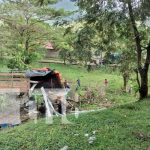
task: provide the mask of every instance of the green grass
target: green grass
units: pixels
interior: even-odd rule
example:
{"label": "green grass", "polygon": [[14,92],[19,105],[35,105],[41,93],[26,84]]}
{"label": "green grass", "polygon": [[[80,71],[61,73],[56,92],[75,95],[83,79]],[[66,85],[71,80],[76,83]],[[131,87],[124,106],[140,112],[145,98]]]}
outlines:
{"label": "green grass", "polygon": [[[48,65],[44,64],[40,64],[40,66],[45,67],[45,66],[54,69],[58,70],[62,75],[64,79],[66,79],[71,82],[76,83],[76,81],[79,77],[81,81],[81,84],[84,86],[94,86],[94,87],[98,85],[98,86],[102,86],[103,84],[104,79],[107,78],[111,87],[117,88],[121,87],[123,83],[122,82],[122,78],[121,76],[117,74],[112,72],[107,72],[103,70],[105,69],[101,69],[89,72],[84,68],[80,66],[65,65],[61,64],[50,64]],[[39,64],[36,64],[35,67],[39,67]]]}
{"label": "green grass", "polygon": [[0,72],[3,72],[8,70],[7,66],[6,65],[6,61],[4,60],[0,60]]}
{"label": "green grass", "polygon": [[[76,66],[59,64],[48,64],[50,65],[44,64],[40,64],[41,67],[50,67],[50,68],[58,70],[62,75],[63,78],[66,79],[71,82],[71,84],[77,85],[76,84],[76,80],[79,78],[81,81],[81,85],[82,87],[97,88],[101,89],[104,85],[104,79],[107,79],[109,83],[106,93],[106,98],[111,101],[112,101],[117,104],[122,104],[135,101],[138,100],[132,95],[134,94],[129,94],[123,93],[121,90],[122,85],[123,87],[123,80],[121,76],[118,72],[113,72],[107,69],[103,68],[89,72],[84,68],[80,66]],[[35,67],[39,67],[39,64],[34,64]]]}
{"label": "green grass", "polygon": [[[138,102],[121,106],[98,112],[89,113],[85,114],[80,114],[78,120],[72,115],[68,115],[69,120],[74,123],[70,125],[64,125],[60,123],[61,118],[54,118],[54,124],[50,125],[46,124],[44,119],[38,120],[38,124],[34,124],[32,121],[23,125],[16,127],[12,129],[7,129],[0,132],[0,150],[58,150],[66,145],[69,147],[69,150],[135,150],[150,150],[150,138],[148,138],[150,135],[150,120],[149,113],[150,99],[142,102]],[[118,72],[111,72],[110,70],[102,69],[96,70],[88,73],[85,69],[79,66],[64,65],[58,64],[34,64],[33,67],[49,67],[57,70],[62,73],[63,78],[71,82],[71,84],[76,84],[76,80],[80,78],[82,87],[98,88],[103,86],[103,82],[106,77],[110,83],[106,92],[106,98],[117,105],[128,103],[136,100],[136,98],[131,94],[124,93],[120,90],[123,84],[122,78]],[[88,137],[83,136],[88,133],[91,137],[93,131],[97,131],[95,135],[96,139],[91,146],[88,142]],[[88,104],[83,104],[83,108],[95,109],[97,105],[93,104],[88,106]],[[139,136],[143,134],[143,137]]]}
{"label": "green grass", "polygon": [[[150,150],[150,120],[149,113],[150,99],[147,100],[126,105],[98,112],[89,113],[85,114],[80,114],[78,120],[72,115],[68,116],[69,120],[74,123],[70,125],[65,125],[61,124],[59,118],[54,118],[54,124],[50,125],[46,124],[45,123],[44,119],[38,121],[38,124],[34,124],[33,121],[20,126],[13,129],[9,129],[1,131],[0,136],[0,150],[58,150],[66,145],[69,147],[69,150]],[[90,145],[88,142],[88,138],[83,135],[88,134],[92,137],[93,131],[97,131],[95,135],[96,139],[93,144]]]}
{"label": "green grass", "polygon": [[[87,72],[87,71],[84,67],[72,65],[54,64],[53,63],[47,64],[37,63],[31,64],[32,68],[49,67],[49,68],[58,70],[62,75],[63,79],[68,79],[66,80],[72,83],[69,83],[75,87],[76,85],[76,80],[79,78],[81,80],[81,84],[82,88],[87,87],[92,88],[90,89],[95,88],[99,89],[103,87],[104,85],[104,80],[105,78],[108,79],[109,85],[107,89],[106,96],[107,99],[117,104],[122,104],[127,103],[132,101],[136,101],[136,98],[131,94],[126,94],[122,93],[121,88],[123,85],[123,81],[121,75],[120,76],[118,72],[113,72],[110,70],[106,68],[102,68],[89,72]],[[0,70],[7,70],[7,69],[3,64],[3,68],[1,65],[0,68],[1,68]],[[93,106],[92,108],[94,108]]]}

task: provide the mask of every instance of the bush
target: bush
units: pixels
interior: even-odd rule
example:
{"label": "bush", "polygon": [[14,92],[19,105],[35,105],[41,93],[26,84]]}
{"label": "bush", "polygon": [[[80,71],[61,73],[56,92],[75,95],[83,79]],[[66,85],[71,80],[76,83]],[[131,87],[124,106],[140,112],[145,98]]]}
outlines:
{"label": "bush", "polygon": [[16,55],[8,61],[7,67],[11,69],[16,69],[23,70],[28,68],[31,63],[37,59],[38,59],[39,55],[38,53],[34,52],[28,54],[25,52],[21,53],[23,52],[18,52],[18,54]]}

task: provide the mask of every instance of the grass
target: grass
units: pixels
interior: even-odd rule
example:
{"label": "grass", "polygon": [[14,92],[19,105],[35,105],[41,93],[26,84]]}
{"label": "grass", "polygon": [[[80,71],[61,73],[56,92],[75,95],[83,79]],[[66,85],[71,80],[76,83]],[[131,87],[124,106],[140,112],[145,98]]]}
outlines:
{"label": "grass", "polygon": [[[84,68],[80,66],[67,65],[59,64],[47,64],[49,65],[44,64],[40,64],[41,67],[50,67],[50,68],[58,70],[62,75],[63,78],[66,79],[72,83],[75,84],[77,79],[79,78],[81,81],[82,86],[90,86],[88,87],[102,86],[105,78],[107,78],[109,82],[109,85],[115,89],[116,89],[122,86],[122,78],[121,76],[117,74],[112,72],[107,72],[103,70],[105,69],[100,70],[96,70],[89,72]],[[36,64],[35,67],[39,67],[39,64]]]}
{"label": "grass", "polygon": [[[123,81],[121,75],[120,76],[118,72],[112,72],[111,70],[104,68],[100,68],[100,69],[89,72],[84,68],[80,66],[68,65],[58,64],[48,63],[50,64],[35,63],[31,65],[33,69],[34,68],[47,67],[58,70],[62,75],[63,79],[68,79],[66,80],[72,83],[69,83],[75,87],[76,85],[76,80],[79,78],[81,80],[81,84],[82,88],[87,87],[92,88],[90,89],[95,88],[99,89],[103,87],[104,85],[104,80],[105,78],[108,79],[109,85],[107,89],[106,96],[106,98],[114,103],[118,104],[122,104],[130,102],[136,101],[136,99],[132,94],[128,94],[122,93],[121,88],[123,85]],[[0,67],[2,71],[7,70],[7,66],[6,68],[5,65],[2,65],[3,64],[3,62]],[[91,107],[94,108],[94,107],[95,106]]]}
{"label": "grass", "polygon": [[[66,125],[60,123],[61,118],[54,118],[54,124],[50,125],[46,124],[44,119],[40,119],[36,125],[32,121],[14,128],[0,131],[0,150],[58,150],[66,145],[67,145],[69,150],[131,150],[150,150],[150,120],[149,113],[150,99],[147,100],[130,104],[123,105],[119,107],[108,109],[103,111],[99,111],[85,114],[80,114],[77,120],[74,115],[68,115],[68,119],[74,124]],[[71,84],[76,84],[76,80],[80,78],[82,87],[98,88],[103,86],[103,82],[106,77],[110,83],[106,92],[106,98],[117,105],[123,104],[131,102],[136,101],[136,99],[132,94],[124,93],[121,90],[122,84],[123,86],[122,77],[116,72],[111,72],[110,70],[102,69],[96,70],[88,73],[85,69],[79,66],[75,66],[58,64],[34,64],[33,67],[49,67],[57,70],[62,73],[63,78],[71,82]],[[87,104],[83,104],[83,108],[88,108],[93,109],[97,108],[95,104],[89,105]],[[91,144],[88,143],[88,138],[91,136],[95,136],[96,140]],[[85,137],[85,134],[89,134],[89,137]],[[95,135],[93,135],[93,131],[96,131]]]}
{"label": "grass", "polygon": [[[123,93],[121,89],[121,88],[123,85],[123,80],[121,76],[118,72],[112,72],[111,70],[103,68],[89,72],[84,68],[80,66],[67,65],[59,64],[54,64],[52,63],[47,65],[45,64],[40,64],[41,67],[50,67],[50,68],[58,70],[62,75],[63,78],[75,85],[76,85],[76,80],[79,78],[81,81],[81,86],[84,87],[94,88],[96,87],[100,89],[101,88],[104,86],[104,79],[108,79],[109,85],[106,92],[106,98],[111,101],[117,104],[122,104],[130,102],[136,101],[136,98],[131,94]],[[35,67],[39,67],[39,64],[34,64]]]}
{"label": "grass", "polygon": [[[69,120],[74,123],[70,125],[65,125],[60,123],[60,118],[54,118],[54,124],[50,125],[46,124],[45,123],[44,119],[39,120],[37,124],[30,122],[15,128],[1,131],[0,136],[0,150],[34,150],[32,149],[39,150],[58,150],[66,145],[67,145],[69,150],[131,150],[150,150],[150,120],[149,113],[150,99],[147,100],[126,105],[98,112],[94,112],[85,114],[80,114],[78,120],[72,115],[68,116]],[[85,134],[89,134],[89,136],[93,136],[93,131],[96,131],[95,136],[96,140],[91,144],[88,143],[88,137],[85,137]]]}
{"label": "grass", "polygon": [[0,61],[0,72],[7,71],[8,69],[6,65],[6,61],[2,59]]}

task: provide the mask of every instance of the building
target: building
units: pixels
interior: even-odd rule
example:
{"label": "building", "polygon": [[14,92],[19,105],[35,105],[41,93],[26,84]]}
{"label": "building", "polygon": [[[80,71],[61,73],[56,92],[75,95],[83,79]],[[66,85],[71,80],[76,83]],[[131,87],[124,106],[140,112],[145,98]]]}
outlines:
{"label": "building", "polygon": [[55,49],[53,44],[51,42],[47,42],[44,47],[46,50],[46,52],[45,57],[48,58],[58,58],[59,56],[59,50]]}

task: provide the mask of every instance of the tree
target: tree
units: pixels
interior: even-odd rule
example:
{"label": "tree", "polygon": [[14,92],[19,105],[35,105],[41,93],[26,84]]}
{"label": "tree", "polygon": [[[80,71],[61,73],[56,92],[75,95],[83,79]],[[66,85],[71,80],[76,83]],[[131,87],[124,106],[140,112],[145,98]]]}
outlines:
{"label": "tree", "polygon": [[118,49],[120,54],[119,64],[119,66],[120,64],[119,69],[122,75],[123,79],[123,83],[124,91],[126,91],[128,82],[131,77],[131,76],[134,72],[136,67],[136,52],[134,50],[134,42],[132,40],[132,34],[129,32],[128,31],[130,30],[130,26],[126,26],[125,23],[127,23],[122,21],[122,25],[120,26],[118,26],[118,30],[116,36],[117,34],[116,41],[116,49]]}
{"label": "tree", "polygon": [[[133,3],[134,1],[136,4],[136,1],[127,0],[127,2],[126,2],[128,6],[129,14],[131,22],[131,25],[133,29],[134,38],[136,45],[137,59],[137,63],[138,71],[140,75],[141,80],[140,81],[139,87],[140,99],[146,98],[148,95],[148,74],[150,59],[150,42],[149,40],[145,47],[146,51],[146,58],[143,64],[142,63],[142,42],[143,40],[142,35],[139,30],[136,23],[136,15],[135,17],[136,12],[134,12]],[[141,5],[136,9],[140,10],[140,9],[142,10],[140,14],[139,14],[141,18],[138,18],[141,22],[147,18],[148,17],[150,17],[150,13],[147,13],[150,11],[147,11],[148,6],[150,6],[150,3],[146,1],[137,2],[138,5]],[[147,7],[146,5],[147,3]],[[144,13],[144,17],[143,15]]]}
{"label": "tree", "polygon": [[[38,51],[42,50],[42,46],[43,46],[45,41],[49,40],[50,32],[50,25],[48,25],[45,21],[49,21],[56,19],[56,18],[66,14],[64,10],[57,10],[48,6],[47,3],[43,6],[39,7],[37,1],[29,0],[15,0],[17,1],[6,0],[5,2],[0,5],[1,7],[0,19],[4,22],[5,27],[4,28],[9,31],[9,38],[5,38],[5,43],[8,43],[4,46],[11,50],[9,50],[9,54],[11,57],[10,61],[8,66],[10,67],[22,69],[26,68],[39,54]],[[58,1],[50,0],[46,2],[53,4]]]}
{"label": "tree", "polygon": [[[116,37],[116,33],[121,34],[120,30],[121,26],[123,28],[129,26],[128,30],[128,34],[130,34],[130,39],[136,44],[130,49],[132,50],[132,54],[136,54],[136,58],[137,62],[136,64],[137,68],[137,72],[140,76],[140,79],[138,79],[140,98],[141,99],[143,99],[148,96],[148,74],[150,59],[150,43],[149,39],[150,37],[146,33],[150,30],[148,26],[146,26],[145,22],[150,16],[150,14],[148,10],[150,6],[149,2],[145,0],[78,0],[77,2],[80,9],[84,11],[85,20],[89,23],[92,23],[95,27],[99,26],[99,32],[101,32],[105,33],[106,39],[110,43],[115,43]],[[144,27],[144,30],[140,30],[143,29]],[[145,49],[146,51],[143,50]]]}
{"label": "tree", "polygon": [[122,51],[120,62],[121,66],[120,67],[120,71],[122,75],[123,79],[123,83],[124,91],[126,91],[128,82],[130,78],[132,73],[134,72],[135,66],[135,55],[132,54],[131,52],[132,52],[130,48],[127,50]]}
{"label": "tree", "polygon": [[94,39],[95,35],[95,30],[90,27],[92,26],[90,26],[86,24],[86,25],[77,31],[77,36],[75,40],[74,41],[74,47],[77,59],[82,62],[86,65],[87,65],[87,62],[90,62],[92,57],[92,50],[94,46],[93,40],[90,39]]}
{"label": "tree", "polygon": [[53,26],[50,31],[51,35],[49,36],[49,40],[52,42],[55,49],[59,50],[59,55],[60,57],[64,62],[65,65],[68,61],[69,62],[71,63],[75,61],[74,54],[73,42],[75,37],[75,33],[73,32],[68,32],[67,34],[67,29],[68,31],[69,27],[63,26]]}

